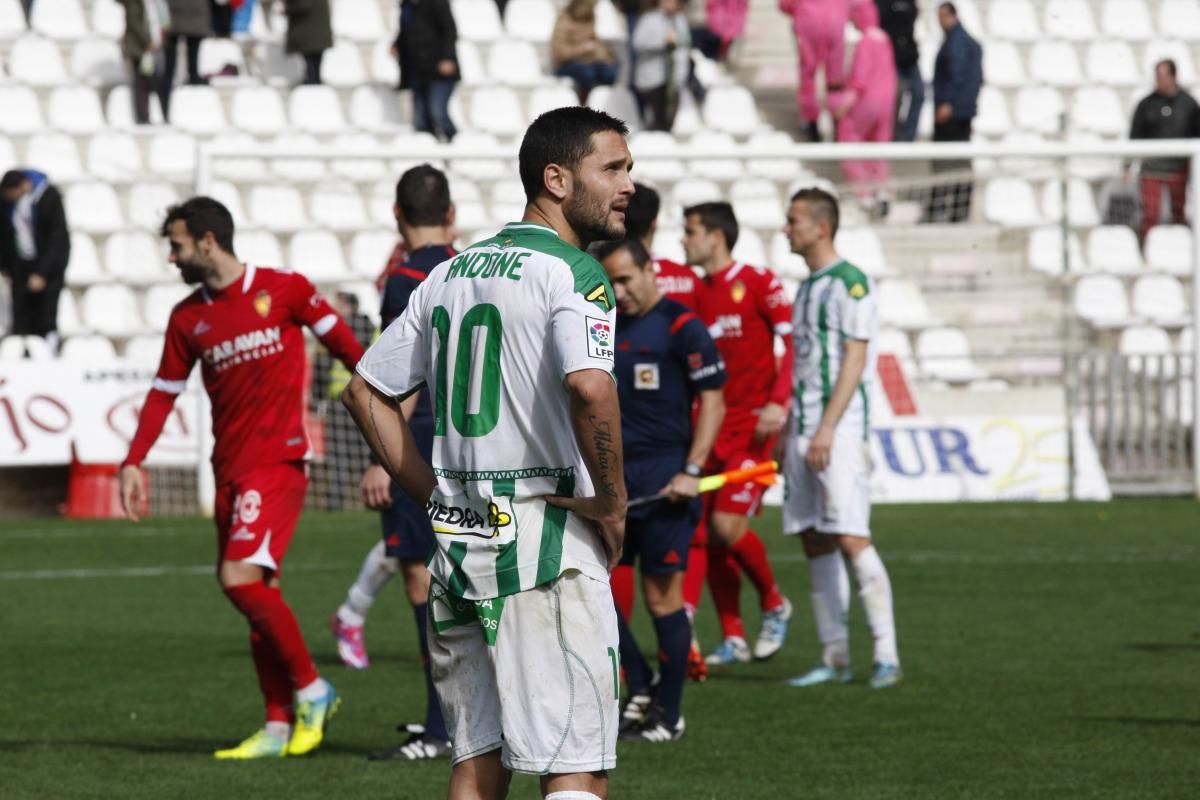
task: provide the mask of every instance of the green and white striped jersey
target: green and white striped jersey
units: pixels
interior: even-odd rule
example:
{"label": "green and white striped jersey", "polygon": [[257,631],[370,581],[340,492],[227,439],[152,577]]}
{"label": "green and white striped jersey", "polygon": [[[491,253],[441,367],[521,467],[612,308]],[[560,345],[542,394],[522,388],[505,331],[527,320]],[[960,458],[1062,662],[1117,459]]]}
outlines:
{"label": "green and white striped jersey", "polygon": [[549,582],[570,568],[607,581],[605,551],[592,523],[544,502],[544,495],[591,496],[595,491],[574,437],[563,378],[569,373],[586,369],[613,370],[615,317],[612,289],[601,266],[587,254],[561,240],[553,229],[530,223],[510,223],[496,236],[478,243],[434,269],[413,295],[408,308],[367,352],[356,369],[363,378],[389,396],[403,397],[423,386],[429,388],[435,416],[433,466],[438,483],[427,508],[438,544],[428,563],[435,580],[457,596],[477,600],[505,596]]}
{"label": "green and white striped jersey", "polygon": [[794,396],[793,411],[796,432],[802,436],[810,436],[815,432],[838,378],[846,339],[868,341],[867,361],[859,388],[839,422],[839,426],[852,426],[866,437],[869,424],[869,392],[875,373],[876,354],[874,343],[878,330],[875,296],[870,279],[861,271],[846,261],[841,260],[814,273],[801,284],[793,309],[794,362],[793,367]]}

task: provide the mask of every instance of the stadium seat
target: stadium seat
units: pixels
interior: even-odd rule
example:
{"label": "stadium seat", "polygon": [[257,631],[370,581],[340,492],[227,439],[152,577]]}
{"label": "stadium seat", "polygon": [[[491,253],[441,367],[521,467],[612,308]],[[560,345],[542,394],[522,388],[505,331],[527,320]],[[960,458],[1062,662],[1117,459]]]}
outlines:
{"label": "stadium seat", "polygon": [[[8,136],[0,136],[0,169],[7,169],[18,164],[19,160],[13,142]],[[30,160],[28,163],[35,163]],[[75,156],[78,157],[77,151]]]}
{"label": "stadium seat", "polygon": [[48,342],[40,336],[7,335],[0,339],[0,362],[9,364],[15,361],[52,361],[54,357]]}
{"label": "stadium seat", "polygon": [[1041,33],[1034,5],[1030,0],[1006,0],[1000,3],[993,2],[988,4],[988,14],[986,28],[992,38],[1021,42],[1034,42],[1040,38]]}
{"label": "stadium seat", "polygon": [[295,88],[290,92],[288,104],[289,118],[293,127],[298,130],[315,134],[331,134],[341,132],[345,127],[345,121],[337,93],[332,87],[321,85],[302,85]]}
{"label": "stadium seat", "polygon": [[1101,225],[1089,231],[1087,246],[1087,261],[1093,271],[1115,274],[1132,274],[1142,271],[1142,261],[1135,233],[1128,227],[1116,225]]}
{"label": "stadium seat", "polygon": [[6,41],[15,39],[25,34],[27,30],[26,22],[22,8],[18,3],[10,2],[0,3],[0,41]]}
{"label": "stadium seat", "polygon": [[561,107],[569,107],[578,105],[578,99],[575,92],[566,85],[559,84],[535,88],[530,95],[528,107],[530,121],[535,119],[543,113]]}
{"label": "stadium seat", "polygon": [[916,377],[918,373],[909,336],[906,332],[892,328],[885,327],[880,329],[879,333],[875,340],[876,351],[881,355],[891,355],[897,359],[905,376],[911,380]]}
{"label": "stadium seat", "polygon": [[1118,352],[1126,358],[1126,363],[1130,371],[1136,374],[1144,374],[1150,377],[1157,377],[1161,374],[1172,378],[1177,372],[1176,365],[1177,359],[1172,348],[1169,335],[1162,328],[1152,325],[1133,325],[1122,331],[1118,343]]}
{"label": "stadium seat", "polygon": [[875,287],[880,324],[906,330],[918,330],[939,325],[940,321],[933,316],[924,297],[916,283],[909,280],[892,280],[879,281]]}
{"label": "stadium seat", "polygon": [[66,213],[72,228],[88,233],[111,233],[124,227],[124,221],[116,193],[110,184],[96,181],[88,181],[73,184],[65,189],[64,202]]}
{"label": "stadium seat", "polygon": [[170,111],[171,123],[175,126],[196,135],[209,136],[222,132],[228,127],[218,91],[209,86],[197,86],[185,85],[175,89],[171,96]]}
{"label": "stadium seat", "polygon": [[1101,16],[1101,31],[1106,36],[1127,41],[1147,41],[1155,37],[1152,21],[1152,16],[1144,0],[1104,0]]}
{"label": "stadium seat", "polygon": [[385,87],[394,87],[398,85],[400,77],[398,61],[390,54],[391,39],[380,39],[371,47],[370,68],[372,80]]}
{"label": "stadium seat", "polygon": [[1120,99],[1115,91],[1110,86],[1087,86],[1076,91],[1072,99],[1070,115],[1072,131],[1089,131],[1107,137],[1117,137],[1127,132],[1129,123]]}
{"label": "stadium seat", "polygon": [[215,180],[202,192],[222,203],[229,211],[234,221],[236,229],[249,224],[249,221],[244,211],[240,192],[234,184],[226,180]]}
{"label": "stadium seat", "polygon": [[550,82],[550,78],[542,70],[541,59],[532,43],[524,41],[502,40],[496,42],[490,47],[487,60],[487,70],[489,78],[493,82],[511,86],[530,87]]}
{"label": "stadium seat", "polygon": [[69,77],[64,67],[58,46],[51,40],[32,35],[26,35],[16,40],[8,54],[8,70],[11,77],[18,83],[36,87],[51,87],[69,83]]}
{"label": "stadium seat", "polygon": [[272,135],[288,129],[288,124],[280,94],[275,89],[264,86],[243,86],[237,88],[232,97],[231,106],[231,119],[238,129],[256,135]]}
{"label": "stadium seat", "polygon": [[253,229],[239,228],[235,230],[234,245],[238,258],[245,262],[270,267],[282,267],[287,265],[284,257],[282,248],[276,236],[268,231]]}
{"label": "stadium seat", "polygon": [[319,222],[322,227],[335,231],[344,232],[360,230],[369,226],[365,207],[360,193],[352,184],[342,183],[319,184],[313,188],[309,198],[310,218]]}
{"label": "stadium seat", "polygon": [[1086,74],[1089,82],[1096,85],[1121,88],[1139,86],[1144,82],[1132,49],[1128,43],[1123,41],[1095,41],[1088,45],[1086,56]]}
{"label": "stadium seat", "polygon": [[[398,235],[393,231],[382,229],[375,229],[360,232],[354,235],[349,248],[349,267],[351,272],[358,277],[372,279],[381,274],[398,240]],[[456,208],[460,207],[458,199],[452,192],[451,197],[455,202]],[[459,223],[464,228],[470,228],[466,224]]]}
{"label": "stadium seat", "polygon": [[4,108],[4,113],[0,115],[0,133],[6,134],[27,135],[40,131],[45,128],[42,112],[36,95],[32,89],[22,86],[0,86],[0,108]]}
{"label": "stadium seat", "polygon": [[733,182],[730,191],[730,199],[737,217],[743,226],[774,231],[782,227],[785,222],[784,203],[776,186],[772,181],[761,178],[741,178]]}
{"label": "stadium seat", "polygon": [[[282,87],[299,85],[304,78],[304,68],[303,61],[286,53],[282,41],[266,41],[256,38],[252,59],[259,77],[267,84]],[[282,25],[286,30],[286,21]]]}
{"label": "stadium seat", "polygon": [[380,12],[380,4],[374,0],[338,0],[329,4],[332,15],[332,26],[336,40],[348,40],[367,43],[373,42],[388,32],[388,27],[385,23]]}
{"label": "stadium seat", "polygon": [[125,184],[134,180],[144,173],[140,149],[137,142],[130,134],[121,131],[111,130],[95,135],[90,139],[86,158],[88,172],[97,179],[113,183]]}
{"label": "stadium seat", "polygon": [[50,127],[59,131],[79,136],[96,133],[104,129],[106,125],[99,99],[92,87],[80,86],[59,87],[53,90],[47,104],[47,121]]}
{"label": "stadium seat", "polygon": [[491,0],[452,0],[451,8],[460,41],[477,42],[493,42],[501,38],[503,29],[497,5]]}
{"label": "stadium seat", "polygon": [[978,97],[978,112],[973,124],[973,131],[981,135],[994,138],[1002,137],[1012,130],[1012,122],[1004,92],[994,86],[983,86]]}
{"label": "stadium seat", "polygon": [[116,41],[97,39],[84,39],[75,44],[71,50],[70,65],[70,74],[75,82],[96,87],[112,85],[128,81],[128,76],[119,46]]}
{"label": "stadium seat", "polygon": [[[105,114],[109,128],[123,130],[130,130],[136,127],[134,116],[130,87],[126,85],[116,85],[110,90],[105,101]],[[150,118],[151,125],[160,126],[164,122],[161,108],[156,97],[152,97],[149,104]]]}
{"label": "stadium seat", "polygon": [[[1091,188],[1086,182],[1078,178],[1070,178],[1067,183],[1067,194],[1068,222],[1070,226],[1090,228],[1100,224],[1101,220]],[[1041,208],[1046,220],[1052,222],[1062,220],[1062,181],[1056,178],[1046,182],[1043,187]]]}
{"label": "stadium seat", "polygon": [[595,7],[595,27],[597,38],[607,42],[624,42],[628,37],[628,28],[624,14],[618,10],[612,0],[599,0]]}
{"label": "stadium seat", "polygon": [[[684,208],[704,202],[725,200],[724,194],[716,182],[703,178],[686,178],[674,184],[671,194],[671,202],[681,213]],[[660,199],[665,201],[665,197]]]}
{"label": "stadium seat", "polygon": [[72,41],[84,38],[88,35],[83,9],[78,0],[37,0],[32,6],[30,13],[30,26],[33,31],[55,40]]}
{"label": "stadium seat", "polygon": [[375,86],[359,86],[353,92],[350,99],[349,112],[351,128],[375,132],[393,131],[401,124],[400,109],[392,89]]}
{"label": "stadium seat", "polygon": [[168,280],[172,277],[168,269],[167,255],[168,251],[166,242],[144,231],[121,231],[110,236],[104,245],[104,257],[107,277],[124,285],[145,286]]}
{"label": "stadium seat", "polygon": [[106,336],[123,338],[143,332],[146,327],[141,320],[135,295],[129,287],[123,284],[100,284],[88,288],[83,295],[80,308],[82,324],[92,331]]}
{"label": "stadium seat", "polygon": [[514,180],[502,180],[494,183],[491,189],[489,206],[493,222],[498,225],[521,219],[527,202],[521,182]]}
{"label": "stadium seat", "polygon": [[543,44],[549,42],[559,12],[552,0],[510,0],[504,8],[504,26],[508,37]]}
{"label": "stadium seat", "polygon": [[988,182],[984,192],[983,203],[983,216],[989,222],[1010,228],[1035,226],[1043,223],[1032,187],[1025,179],[1010,177],[997,177]]}
{"label": "stadium seat", "polygon": [[796,280],[802,280],[811,274],[807,264],[801,256],[791,252],[791,246],[785,235],[777,231],[772,236],[770,247],[770,266],[781,276]]}
{"label": "stadium seat", "polygon": [[469,103],[468,118],[473,129],[494,134],[499,137],[513,137],[523,134],[527,126],[527,122],[521,109],[521,105],[515,90],[505,86],[478,88],[471,93]]}
{"label": "stadium seat", "polygon": [[1173,38],[1189,42],[1195,42],[1200,41],[1200,5],[1194,0],[1160,0],[1159,9],[1159,31]]}
{"label": "stadium seat", "polygon": [[245,61],[245,52],[240,44],[230,39],[220,38],[212,36],[203,39],[200,48],[198,62],[198,71],[201,76],[214,76],[230,65],[236,67],[239,75],[246,76],[248,71]]}
{"label": "stadium seat", "polygon": [[665,258],[674,262],[683,264],[687,263],[686,253],[682,244],[683,233],[680,228],[672,227],[658,227],[655,232],[652,242],[652,255],[657,258]]}
{"label": "stadium seat", "polygon": [[[367,83],[367,73],[358,46],[348,41],[339,41],[333,47],[325,52],[322,62],[321,75],[323,83],[333,87],[350,88]],[[340,7],[342,3],[335,3],[334,7]]]}
{"label": "stadium seat", "polygon": [[[268,171],[265,161],[260,158],[221,154],[212,158],[211,165],[213,176],[221,179],[245,182],[267,179]],[[233,151],[251,149],[257,146],[257,140],[248,133],[231,131],[214,136],[209,143],[215,148],[225,148]]]}
{"label": "stadium seat", "polygon": [[[1030,233],[1027,251],[1029,266],[1036,271],[1053,276],[1061,275],[1068,272],[1064,260],[1061,226],[1054,225],[1034,229]],[[1069,272],[1073,274],[1088,271],[1083,255],[1083,249],[1077,234],[1071,232],[1067,240]]]}
{"label": "stadium seat", "polygon": [[113,41],[119,41],[123,35],[125,28],[125,19],[123,7],[118,2],[105,2],[98,0],[89,4],[91,8],[91,29],[94,36]]}
{"label": "stadium seat", "polygon": [[171,311],[175,306],[192,292],[193,288],[179,281],[171,283],[162,283],[152,286],[146,290],[143,301],[144,318],[150,329],[157,333],[165,332]]}
{"label": "stadium seat", "polygon": [[[720,181],[733,181],[745,174],[745,170],[740,160],[735,157],[708,157],[688,160],[688,172],[694,176]],[[693,135],[688,142],[688,148],[713,154],[734,154],[739,151],[732,136],[727,133],[709,130],[703,130]]]}
{"label": "stadium seat", "polygon": [[326,176],[326,163],[323,159],[310,155],[315,151],[323,150],[315,136],[308,133],[286,133],[276,136],[271,143],[271,149],[278,155],[295,154],[295,157],[277,157],[268,161],[270,171],[288,182],[304,183],[317,182]]}
{"label": "stadium seat", "polygon": [[1145,260],[1150,269],[1164,271],[1174,275],[1186,277],[1192,274],[1194,261],[1192,253],[1193,233],[1189,227],[1182,225],[1158,225],[1151,228],[1146,237],[1144,252]]}
{"label": "stadium seat", "polygon": [[[26,150],[24,162],[47,174],[51,180],[57,183],[66,183],[82,179],[85,175],[77,147],[73,138],[63,133],[45,132],[31,136]],[[16,164],[16,158],[6,159],[0,157],[0,170]]]}
{"label": "stadium seat", "polygon": [[765,247],[761,238],[755,230],[744,226],[739,233],[738,239],[731,254],[734,259],[753,266],[768,267]]}
{"label": "stadium seat", "polygon": [[1040,41],[1033,45],[1030,56],[1030,75],[1033,80],[1050,86],[1070,88],[1083,84],[1083,74],[1073,44],[1063,41]]}
{"label": "stadium seat", "polygon": [[636,100],[633,94],[626,86],[597,86],[591,90],[588,96],[586,105],[597,110],[604,111],[626,122],[632,132],[640,127],[640,114],[638,113]]}
{"label": "stadium seat", "polygon": [[310,224],[299,189],[292,185],[255,185],[250,188],[249,201],[249,214],[253,225],[275,232],[289,232],[307,229]]}
{"label": "stadium seat", "polygon": [[132,185],[129,191],[128,219],[135,225],[156,235],[160,230],[163,219],[168,208],[182,199],[176,189],[171,184],[163,182],[139,182]]}
{"label": "stadium seat", "polygon": [[88,328],[82,322],[77,306],[74,293],[70,291],[63,291],[60,295],[56,322],[58,331],[61,336],[70,336],[88,332]]}
{"label": "stadium seat", "polygon": [[140,365],[158,365],[163,351],[163,338],[158,335],[136,335],[127,340],[123,349],[122,356],[127,362]]}
{"label": "stadium seat", "polygon": [[1024,87],[1018,92],[1015,109],[1015,121],[1020,129],[1047,135],[1055,135],[1059,133],[1065,108],[1061,94],[1056,89],[1046,86]]}
{"label": "stadium seat", "polygon": [[[369,183],[388,171],[384,160],[379,158],[340,157],[331,159],[329,163],[330,172],[337,177],[356,182]],[[336,136],[330,143],[329,148],[331,152],[368,155],[376,152],[380,144],[375,137],[366,133],[348,133]]]}
{"label": "stadium seat", "polygon": [[1144,275],[1137,278],[1132,289],[1132,311],[1135,316],[1165,327],[1183,327],[1190,319],[1184,287],[1175,276],[1160,275]]}
{"label": "stadium seat", "polygon": [[793,177],[801,167],[794,158],[780,157],[768,153],[791,147],[795,143],[788,134],[782,131],[763,129],[751,134],[745,144],[744,151],[747,157],[744,162],[747,173],[781,182]]}
{"label": "stadium seat", "polygon": [[916,353],[919,360],[922,376],[952,383],[966,383],[987,377],[986,373],[975,364],[966,334],[959,328],[949,326],[926,329],[917,336]]}
{"label": "stadium seat", "polygon": [[288,267],[302,274],[314,283],[326,284],[340,281],[349,276],[340,243],[334,234],[324,230],[305,230],[293,235],[288,248]]}
{"label": "stadium seat", "polygon": [[840,256],[874,279],[895,273],[887,263],[881,243],[874,229],[866,226],[842,226],[836,236],[835,247]]}
{"label": "stadium seat", "polygon": [[1071,41],[1087,41],[1096,37],[1096,27],[1089,0],[1047,0],[1044,9],[1044,29],[1046,36]]}
{"label": "stadium seat", "polygon": [[92,335],[67,337],[62,343],[57,357],[64,362],[92,365],[103,364],[117,359],[116,351],[110,339],[104,336]]}
{"label": "stadium seat", "polygon": [[720,131],[736,136],[747,136],[759,128],[761,124],[755,100],[747,88],[737,85],[714,87],[706,93],[702,109],[702,115],[706,129]]}
{"label": "stadium seat", "polygon": [[987,77],[985,86],[1011,89],[1020,88],[1028,83],[1024,63],[1016,44],[1004,41],[989,42],[983,53],[983,65],[984,73]]}
{"label": "stadium seat", "polygon": [[66,284],[71,287],[80,287],[90,285],[104,281],[106,277],[103,272],[94,242],[90,236],[82,232],[72,231],[71,236],[71,252],[69,264],[65,276]]}
{"label": "stadium seat", "polygon": [[682,160],[667,157],[678,152],[679,146],[675,137],[668,133],[659,131],[636,131],[629,137],[629,148],[635,155],[635,180],[653,182],[672,183],[685,177],[687,173]]}
{"label": "stadium seat", "polygon": [[497,180],[509,177],[514,173],[510,159],[467,157],[456,156],[455,151],[499,151],[499,143],[495,136],[490,133],[464,130],[450,144],[450,158],[454,167],[454,171],[464,176],[478,180]]}
{"label": "stadium seat", "polygon": [[456,53],[462,84],[466,86],[475,86],[488,85],[490,81],[481,55],[475,43],[460,38],[456,45]]}
{"label": "stadium seat", "polygon": [[1075,284],[1072,305],[1076,316],[1099,328],[1114,328],[1123,327],[1132,322],[1128,301],[1124,287],[1119,278],[1109,275],[1085,275]]}
{"label": "stadium seat", "polygon": [[152,173],[166,179],[177,180],[191,180],[195,169],[196,147],[195,139],[186,133],[170,130],[155,132],[148,142],[147,166]]}

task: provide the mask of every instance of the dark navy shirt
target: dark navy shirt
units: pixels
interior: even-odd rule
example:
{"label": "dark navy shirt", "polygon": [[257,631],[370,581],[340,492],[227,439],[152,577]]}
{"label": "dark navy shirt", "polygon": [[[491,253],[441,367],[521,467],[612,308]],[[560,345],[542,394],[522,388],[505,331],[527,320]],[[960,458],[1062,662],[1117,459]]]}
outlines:
{"label": "dark navy shirt", "polygon": [[627,461],[648,457],[671,456],[688,450],[692,439],[692,402],[699,392],[722,387],[726,379],[724,365],[705,326],[692,311],[680,303],[664,298],[642,317],[617,315],[615,366],[621,412],[624,455]]}
{"label": "dark navy shirt", "polygon": [[[384,287],[381,311],[381,318],[384,329],[405,311],[413,293],[434,267],[456,255],[456,251],[448,245],[430,245],[416,249],[409,254],[403,265],[392,270],[388,275]],[[422,391],[409,423],[412,427],[433,425],[433,413],[428,391]]]}

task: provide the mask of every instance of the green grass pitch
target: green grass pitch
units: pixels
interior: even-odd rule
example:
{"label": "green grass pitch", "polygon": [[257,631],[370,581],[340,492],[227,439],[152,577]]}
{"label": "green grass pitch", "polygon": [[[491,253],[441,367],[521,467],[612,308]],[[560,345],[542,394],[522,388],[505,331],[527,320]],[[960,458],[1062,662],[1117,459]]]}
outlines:
{"label": "green grass pitch", "polygon": [[[852,612],[852,647],[860,680],[851,686],[796,690],[780,683],[813,663],[817,651],[808,600],[808,579],[798,543],[778,536],[778,514],[770,509],[759,523],[782,585],[798,608],[786,647],[773,661],[725,670],[685,691],[686,738],[672,745],[622,744],[610,784],[613,798],[1191,798],[1200,796],[1200,527],[1195,503],[1144,499],[1101,505],[976,505],[881,507],[874,512],[877,541],[893,580],[905,683],[878,693],[865,687],[871,647],[859,605]],[[214,762],[209,753],[253,732],[261,714],[243,622],[221,596],[211,572],[213,537],[208,520],[151,520],[140,525],[46,521],[5,523],[0,530],[0,798],[432,798],[445,796],[447,763],[367,763],[365,754],[400,742],[393,725],[423,715],[422,685],[411,616],[398,581],[382,595],[366,628],[372,667],[352,673],[337,663],[326,623],[376,536],[376,519],[365,514],[305,514],[289,557],[285,590],[323,673],[337,684],[346,701],[325,746],[311,758],[251,763]],[[700,619],[700,639],[711,647],[717,634],[711,606]],[[537,797],[535,778],[517,776],[510,797]],[[651,628],[640,610],[636,626],[646,650],[653,648]],[[748,584],[742,596],[752,633],[758,618]]]}

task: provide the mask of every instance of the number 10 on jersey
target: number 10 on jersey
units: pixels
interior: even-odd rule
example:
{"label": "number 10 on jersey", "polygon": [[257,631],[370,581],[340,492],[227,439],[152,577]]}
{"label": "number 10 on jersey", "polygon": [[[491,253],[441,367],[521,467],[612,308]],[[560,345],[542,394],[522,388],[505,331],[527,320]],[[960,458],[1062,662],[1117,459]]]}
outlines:
{"label": "number 10 on jersey", "polygon": [[[431,321],[439,340],[436,360],[434,397],[435,435],[444,436],[447,431],[447,405],[452,426],[462,437],[482,437],[492,431],[498,422],[502,382],[501,367],[501,351],[503,327],[499,310],[494,304],[484,303],[473,306],[463,315],[455,335],[451,334],[453,323],[446,308],[438,305],[433,309]],[[453,345],[455,352],[453,376],[448,376],[448,352]]]}

